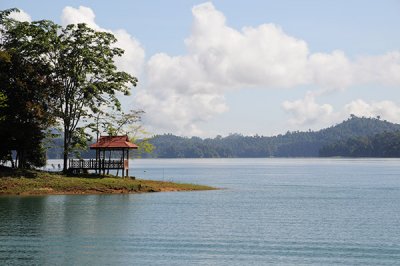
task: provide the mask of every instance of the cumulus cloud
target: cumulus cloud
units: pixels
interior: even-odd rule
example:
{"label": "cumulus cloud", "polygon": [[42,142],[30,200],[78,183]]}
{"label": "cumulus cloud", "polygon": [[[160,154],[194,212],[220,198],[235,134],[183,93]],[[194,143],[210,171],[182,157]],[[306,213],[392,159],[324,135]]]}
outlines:
{"label": "cumulus cloud", "polygon": [[369,117],[378,117],[394,122],[400,122],[400,106],[392,101],[384,100],[386,101],[375,101],[369,102],[359,99],[352,101],[339,110],[334,110],[333,106],[326,104],[320,104],[316,102],[315,95],[311,92],[307,92],[304,98],[292,101],[283,101],[282,106],[283,110],[291,116],[289,123],[292,125],[300,126],[304,128],[308,128],[314,125],[325,126],[341,122],[352,114],[362,118],[362,116]]}
{"label": "cumulus cloud", "polygon": [[[229,90],[252,88],[279,89],[307,85],[319,88],[321,91],[342,90],[350,86],[372,82],[391,85],[400,85],[400,69],[399,52],[393,52],[385,55],[372,57],[361,57],[354,60],[349,59],[343,51],[337,50],[330,53],[310,53],[306,42],[288,35],[279,26],[272,24],[263,24],[256,27],[244,27],[240,31],[228,26],[224,14],[214,8],[213,3],[203,3],[192,8],[193,20],[191,34],[185,41],[188,53],[174,57],[164,53],[153,55],[148,62],[146,68],[147,84],[145,90],[140,90],[136,102],[148,111],[147,122],[162,130],[183,134],[192,134],[188,129],[193,128],[198,132],[197,123],[229,110],[223,95]],[[333,107],[328,104],[318,105],[315,101],[315,94],[310,93],[303,99],[294,102],[286,101],[283,105],[285,110],[293,114],[297,124],[312,124],[322,117],[329,118],[333,115]]]}
{"label": "cumulus cloud", "polygon": [[352,61],[341,51],[336,50],[330,54],[322,53],[314,53],[309,56],[309,70],[312,74],[312,78],[310,84],[317,85],[319,88],[327,90],[338,89],[342,90],[354,85],[371,84],[378,84],[386,86],[400,86],[400,51],[395,51],[389,52],[383,55],[359,57]]}
{"label": "cumulus cloud", "polygon": [[400,122],[400,106],[393,102],[388,100],[384,101],[372,102],[369,103],[363,100],[359,99],[349,103],[345,105],[344,110],[344,114],[353,114],[357,116],[375,117],[379,116],[384,119],[395,122]]}
{"label": "cumulus cloud", "polygon": [[11,18],[18,21],[25,22],[23,21],[31,22],[32,20],[30,15],[24,11],[23,10],[19,10],[19,12],[11,12],[9,16]]}
{"label": "cumulus cloud", "polygon": [[[185,41],[187,49],[187,54],[179,56],[173,56],[163,53],[157,54],[151,57],[146,67],[147,85],[145,90],[140,90],[136,98],[136,102],[148,111],[147,122],[162,130],[170,130],[179,134],[192,134],[192,131],[198,132],[197,123],[208,119],[228,110],[224,96],[227,91],[242,88],[262,87],[275,88],[286,88],[308,83],[307,63],[308,49],[305,42],[287,35],[277,26],[273,24],[265,24],[255,28],[247,27],[239,31],[227,26],[225,16],[210,3],[206,3],[196,6],[192,9],[193,17],[193,25],[191,34]],[[165,110],[159,106],[166,106]]]}
{"label": "cumulus cloud", "polygon": [[400,51],[393,51],[387,53],[383,55],[375,56],[365,56],[360,58],[356,61],[355,72],[355,79],[362,83],[371,83],[380,84],[388,86],[400,86]]}
{"label": "cumulus cloud", "polygon": [[354,68],[353,64],[345,55],[342,51],[336,50],[330,54],[322,53],[315,53],[310,55],[308,65],[310,74],[312,78],[310,82],[316,85],[323,90],[344,89],[351,85],[354,81]]}
{"label": "cumulus cloud", "polygon": [[289,122],[292,124],[303,126],[307,126],[312,125],[317,123],[321,123],[321,121],[328,122],[328,123],[332,120],[332,116],[336,116],[333,112],[333,107],[328,104],[320,104],[316,103],[314,94],[309,91],[303,99],[292,101],[284,101],[282,104],[283,109],[288,113],[292,114],[292,117]]}
{"label": "cumulus cloud", "polygon": [[61,21],[63,25],[82,23],[85,23],[90,27],[96,30],[104,30],[99,27],[95,22],[95,14],[92,9],[84,6],[80,6],[79,8],[75,8],[68,6],[67,6],[62,10]]}
{"label": "cumulus cloud", "polygon": [[[184,40],[187,50],[183,55],[172,56],[165,53],[155,54],[144,64],[145,53],[140,43],[124,29],[114,30],[104,29],[95,22],[96,16],[92,9],[82,6],[78,8],[64,7],[61,18],[63,24],[86,22],[93,29],[111,32],[118,38],[117,46],[125,50],[123,57],[116,59],[117,66],[121,69],[141,78],[141,85],[136,90],[134,97],[135,108],[142,108],[147,112],[144,120],[153,132],[170,132],[187,135],[198,135],[203,133],[198,125],[230,109],[225,98],[226,93],[233,90],[257,88],[272,89],[294,88],[298,86],[309,86],[323,91],[342,90],[355,85],[375,83],[386,86],[400,86],[400,51],[389,52],[383,55],[358,57],[354,59],[349,58],[343,51],[337,50],[327,53],[311,53],[305,41],[288,35],[277,25],[270,23],[252,27],[244,27],[238,30],[229,26],[223,13],[217,10],[212,3],[208,2],[192,7],[193,21],[190,35]],[[340,110],[335,112],[333,106],[327,103],[319,104],[316,100],[317,92],[310,92],[302,99],[284,102],[281,107],[292,116],[292,123],[298,125],[308,125],[317,124],[322,120],[331,123],[350,113],[365,115],[369,113],[379,115],[388,119],[396,114],[397,106],[392,102],[382,102],[368,103],[358,100],[350,103]]]}
{"label": "cumulus cloud", "polygon": [[138,40],[137,40],[126,31],[122,29],[114,30],[105,29],[100,27],[95,21],[95,14],[92,9],[87,7],[81,6],[79,8],[75,8],[68,6],[63,9],[61,17],[62,24],[64,25],[82,23],[86,23],[90,27],[96,30],[101,31],[105,31],[113,33],[117,40],[115,46],[121,48],[125,50],[125,52],[122,56],[115,59],[117,67],[121,70],[129,73],[135,76],[140,76],[144,64],[145,52]]}
{"label": "cumulus cloud", "polygon": [[223,14],[214,8],[210,2],[194,7],[192,11],[194,19],[191,36],[185,41],[191,56],[195,57],[208,77],[221,84],[232,87],[253,86],[280,87],[290,87],[301,84],[307,83],[308,76],[306,72],[308,49],[306,43],[284,33],[281,28],[273,24],[264,24],[257,27],[246,27],[238,31],[226,25],[226,20]]}

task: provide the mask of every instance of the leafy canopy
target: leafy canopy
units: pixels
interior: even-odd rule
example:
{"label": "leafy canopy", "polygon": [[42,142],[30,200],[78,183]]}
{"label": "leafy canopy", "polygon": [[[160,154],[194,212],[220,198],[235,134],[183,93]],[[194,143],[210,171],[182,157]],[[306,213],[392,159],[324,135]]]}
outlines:
{"label": "leafy canopy", "polygon": [[73,149],[75,145],[79,145],[87,136],[85,129],[89,119],[99,113],[103,112],[100,106],[106,106],[116,110],[121,110],[121,105],[117,97],[118,92],[129,96],[130,86],[136,86],[137,80],[134,76],[122,71],[118,71],[113,58],[123,55],[123,50],[115,47],[116,39],[111,33],[95,31],[85,24],[73,24],[63,27],[48,20],[30,22],[18,22],[7,17],[15,9],[0,11],[1,48],[19,56],[25,61],[46,67],[46,74],[44,78],[50,80],[52,91],[52,106],[48,111],[62,125],[64,140],[64,170],[66,170],[68,155]]}

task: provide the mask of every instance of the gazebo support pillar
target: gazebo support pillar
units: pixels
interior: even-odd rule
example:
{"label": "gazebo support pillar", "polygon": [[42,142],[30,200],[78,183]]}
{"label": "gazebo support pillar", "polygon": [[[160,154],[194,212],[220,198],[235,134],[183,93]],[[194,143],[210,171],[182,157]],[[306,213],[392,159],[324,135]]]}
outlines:
{"label": "gazebo support pillar", "polygon": [[[126,167],[127,165],[126,170],[126,177],[129,177],[129,149],[127,149],[127,160],[126,158],[127,162]],[[124,166],[125,168],[125,164],[124,162]]]}
{"label": "gazebo support pillar", "polygon": [[125,149],[122,149],[122,161],[123,165],[122,170],[122,178],[124,178],[124,163],[125,153]]}
{"label": "gazebo support pillar", "polygon": [[106,170],[105,165],[105,161],[106,151],[104,148],[103,153],[103,160],[101,161],[103,161],[102,165],[103,171],[103,177],[105,174]]}

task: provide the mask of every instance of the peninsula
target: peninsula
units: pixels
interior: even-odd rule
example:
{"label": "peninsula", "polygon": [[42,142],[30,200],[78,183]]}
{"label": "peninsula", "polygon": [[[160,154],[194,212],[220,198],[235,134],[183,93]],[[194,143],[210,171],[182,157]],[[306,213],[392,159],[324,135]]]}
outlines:
{"label": "peninsula", "polygon": [[149,180],[145,180],[132,178],[120,178],[109,175],[105,176],[101,176],[92,174],[76,175],[66,175],[58,173],[34,170],[23,170],[13,169],[5,167],[0,167],[0,195],[34,195],[67,194],[110,194],[133,193],[183,191],[213,190],[214,188],[208,186]]}

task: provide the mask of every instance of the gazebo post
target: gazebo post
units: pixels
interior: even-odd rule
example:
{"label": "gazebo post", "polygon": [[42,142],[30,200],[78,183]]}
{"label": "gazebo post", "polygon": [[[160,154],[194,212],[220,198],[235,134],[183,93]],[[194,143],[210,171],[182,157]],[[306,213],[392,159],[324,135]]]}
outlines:
{"label": "gazebo post", "polygon": [[101,175],[101,150],[98,150],[98,165],[97,166],[98,170],[98,174]]}
{"label": "gazebo post", "polygon": [[[129,149],[127,149],[127,164],[126,173],[126,177],[129,177]],[[124,166],[125,168],[125,164],[124,162]]]}
{"label": "gazebo post", "polygon": [[98,150],[96,159],[97,161],[97,172],[100,176],[101,172],[101,150]]}
{"label": "gazebo post", "polygon": [[125,154],[125,150],[123,147],[122,152],[122,178],[124,178],[124,160]]}
{"label": "gazebo post", "polygon": [[106,175],[106,149],[104,149],[103,152],[103,175]]}
{"label": "gazebo post", "polygon": [[[95,153],[95,160],[97,163],[97,157],[98,151],[96,148]],[[95,173],[97,174],[97,167],[96,165]]]}

